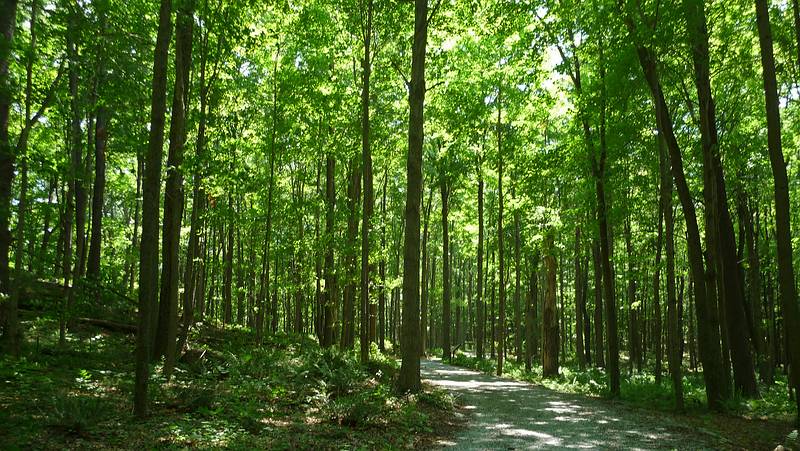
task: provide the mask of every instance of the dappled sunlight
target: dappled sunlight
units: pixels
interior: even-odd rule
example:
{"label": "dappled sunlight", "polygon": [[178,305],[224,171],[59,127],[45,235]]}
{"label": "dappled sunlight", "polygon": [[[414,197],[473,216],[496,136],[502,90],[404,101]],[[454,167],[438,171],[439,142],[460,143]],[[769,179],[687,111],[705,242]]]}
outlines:
{"label": "dappled sunlight", "polygon": [[460,432],[452,442],[439,442],[440,446],[458,449],[577,449],[600,448],[649,449],[657,448],[678,449],[708,448],[706,443],[696,443],[696,430],[690,435],[685,427],[671,423],[651,413],[632,409],[600,399],[556,392],[543,387],[493,376],[466,369],[453,367],[434,360],[422,361],[422,376],[430,383],[459,395],[470,416],[471,426]]}

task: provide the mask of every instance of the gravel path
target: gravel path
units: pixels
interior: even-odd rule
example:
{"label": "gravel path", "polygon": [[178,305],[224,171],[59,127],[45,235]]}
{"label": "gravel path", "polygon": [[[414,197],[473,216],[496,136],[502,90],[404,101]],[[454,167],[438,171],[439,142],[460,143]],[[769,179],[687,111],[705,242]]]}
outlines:
{"label": "gravel path", "polygon": [[430,383],[445,389],[458,396],[470,416],[467,426],[448,440],[438,443],[444,447],[473,450],[550,449],[713,449],[723,445],[713,435],[694,430],[679,424],[670,416],[644,410],[626,407],[606,400],[556,392],[539,386],[496,377],[431,360],[423,360],[422,365],[422,377]]}

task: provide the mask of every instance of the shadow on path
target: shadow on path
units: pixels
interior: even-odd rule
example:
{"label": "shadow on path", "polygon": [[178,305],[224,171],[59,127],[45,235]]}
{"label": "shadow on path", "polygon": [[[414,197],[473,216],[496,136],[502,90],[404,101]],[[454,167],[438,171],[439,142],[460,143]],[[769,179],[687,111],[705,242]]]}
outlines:
{"label": "shadow on path", "polygon": [[457,449],[709,449],[715,448],[713,437],[676,423],[672,417],[644,410],[631,408],[600,399],[561,393],[527,383],[500,378],[445,364],[435,360],[422,361],[422,377],[430,383],[458,396],[471,417],[467,427],[440,445]]}

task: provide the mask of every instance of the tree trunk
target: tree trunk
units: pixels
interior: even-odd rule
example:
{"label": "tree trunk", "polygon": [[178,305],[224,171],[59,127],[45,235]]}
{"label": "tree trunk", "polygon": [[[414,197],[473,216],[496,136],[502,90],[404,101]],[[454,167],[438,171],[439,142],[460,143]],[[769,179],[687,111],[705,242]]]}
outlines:
{"label": "tree trunk", "polygon": [[165,356],[164,375],[169,381],[175,364],[176,350],[178,300],[180,267],[179,262],[181,221],[183,209],[183,175],[182,170],[184,146],[186,139],[186,119],[188,108],[192,42],[194,5],[193,0],[179,0],[176,10],[176,38],[175,63],[176,71],[172,102],[167,167],[167,178],[164,199],[164,211],[162,255],[161,287],[158,325],[155,338],[154,357]]}
{"label": "tree trunk", "polygon": [[506,314],[505,309],[506,294],[505,290],[504,253],[503,212],[504,208],[503,199],[503,164],[501,122],[501,92],[498,87],[498,93],[497,102],[498,106],[497,115],[497,126],[498,190],[498,215],[497,232],[498,236],[499,284],[499,331],[498,336],[499,346],[497,352],[497,376],[503,375],[503,369],[505,349],[505,318]]}
{"label": "tree trunk", "polygon": [[[777,94],[777,83],[775,74],[768,4],[767,0],[756,0],[757,21],[761,51],[768,134],[768,146],[774,184],[776,239],[779,283],[788,347],[787,354],[790,367],[790,380],[795,390],[795,398],[798,405],[797,422],[800,423],[800,307],[798,307],[796,288],[794,284],[793,257],[791,234],[789,190],[787,171],[782,149],[779,100]],[[800,45],[800,20],[796,0],[794,4],[795,22],[798,45]],[[797,54],[800,62],[800,46]]]}
{"label": "tree trunk", "polygon": [[580,227],[576,227],[575,232],[575,287],[576,337],[576,355],[579,367],[582,372],[585,368],[586,360],[584,352],[583,325],[583,313],[586,307],[581,303],[583,302],[582,289],[583,286],[581,268],[581,231]]}
{"label": "tree trunk", "polygon": [[[672,119],[664,97],[657,69],[657,62],[651,50],[635,40],[638,57],[655,104],[659,132],[665,138],[669,154],[672,173],[682,207],[687,231],[687,249],[690,268],[694,282],[693,289],[697,322],[704,325],[698,330],[706,391],[709,407],[716,411],[721,408],[721,402],[726,396],[724,386],[718,321],[707,301],[705,286],[703,279],[704,274],[702,249],[694,204],[685,176],[680,148],[674,134]],[[636,36],[635,24],[629,15],[625,19],[630,36]]]}
{"label": "tree trunk", "polygon": [[379,295],[378,308],[378,347],[381,352],[385,352],[385,330],[386,296],[387,292],[386,275],[386,260],[387,256],[386,245],[386,203],[388,179],[388,165],[384,174],[385,180],[383,190],[381,205],[382,224],[381,231],[381,241],[382,257],[379,264],[379,269],[381,281],[381,290]]}
{"label": "tree trunk", "polygon": [[[203,159],[205,149],[209,87],[206,75],[208,56],[208,31],[207,28],[201,36],[201,55],[199,81],[199,121],[195,149],[195,162],[192,179],[192,207],[190,219],[190,230],[184,275],[183,314],[183,325],[181,331],[180,343],[185,343],[189,329],[194,322],[194,307],[198,302],[198,295],[199,275],[202,271],[198,270],[195,260],[200,254],[200,237],[203,226],[203,219],[206,199],[201,187],[202,176],[200,163]],[[260,324],[256,322],[257,337],[260,337]]]}
{"label": "tree trunk", "polygon": [[336,318],[335,291],[334,257],[333,248],[333,242],[335,211],[335,159],[332,154],[328,154],[326,165],[326,197],[327,201],[325,234],[326,248],[327,250],[325,258],[325,302],[324,325],[324,339],[321,346],[328,347],[333,346],[335,338],[334,331]]}
{"label": "tree trunk", "polygon": [[594,279],[594,298],[595,302],[594,311],[595,333],[595,362],[597,367],[605,367],[605,351],[603,331],[603,313],[602,290],[602,274],[599,245],[598,241],[595,239],[592,245],[593,273]]}
{"label": "tree trunk", "polygon": [[[94,177],[91,213],[91,233],[87,267],[87,275],[96,282],[99,282],[102,241],[102,225],[106,176],[106,156],[108,117],[109,113],[106,107],[101,104],[97,108],[95,113],[94,146]],[[102,47],[98,59],[97,78],[95,90],[103,95],[105,76],[105,57]],[[98,5],[97,12],[100,18],[102,31],[106,32],[106,21],[105,16],[108,3]],[[99,299],[100,292],[96,287],[96,299]]]}
{"label": "tree trunk", "polygon": [[147,391],[151,345],[151,313],[158,295],[158,233],[160,186],[166,102],[166,92],[170,36],[172,31],[171,14],[171,0],[161,0],[158,30],[154,54],[149,142],[145,163],[143,186],[142,225],[142,242],[140,251],[139,292],[139,314],[136,347],[136,364],[134,392],[134,415],[140,418],[146,417],[148,412],[148,398]]}
{"label": "tree trunk", "polygon": [[368,312],[370,304],[369,290],[370,272],[369,257],[370,241],[369,237],[371,220],[374,208],[374,198],[372,164],[370,144],[370,80],[372,58],[371,53],[372,22],[373,16],[373,0],[367,0],[367,23],[364,32],[364,58],[362,64],[363,71],[361,100],[362,104],[362,154],[364,193],[361,238],[361,287],[360,294],[361,303],[360,359],[362,363],[366,363],[369,359]]}
{"label": "tree trunk", "polygon": [[559,332],[558,315],[556,297],[556,260],[553,254],[554,250],[552,231],[545,240],[545,255],[544,259],[546,274],[546,288],[543,306],[543,326],[542,359],[543,371],[542,373],[544,377],[554,377],[558,376],[559,368]]}
{"label": "tree trunk", "polygon": [[[515,280],[514,308],[515,322],[514,334],[515,340],[516,359],[517,363],[522,363],[523,356],[522,345],[522,338],[523,334],[522,325],[520,300],[521,292],[521,283],[520,234],[520,220],[519,209],[515,207],[514,214],[514,236]],[[512,197],[516,194],[512,191]]]}
{"label": "tree trunk", "polygon": [[433,184],[431,184],[427,198],[427,207],[423,200],[422,204],[425,211],[424,218],[422,245],[422,254],[421,307],[421,344],[420,348],[422,357],[426,354],[427,346],[428,314],[430,293],[429,288],[430,260],[430,256],[428,251],[429,231],[429,221],[433,198]]}
{"label": "tree trunk", "polygon": [[[442,266],[443,270],[442,279],[442,342],[443,354],[442,359],[449,361],[452,359],[451,332],[451,269],[449,227],[449,188],[446,175],[440,173],[441,203],[442,249]],[[446,168],[441,168],[442,172],[446,171]]]}
{"label": "tree trunk", "polygon": [[419,278],[420,236],[420,201],[422,186],[422,154],[424,138],[424,120],[423,116],[425,92],[425,59],[427,40],[428,11],[427,0],[415,0],[415,24],[412,51],[412,59],[411,82],[409,88],[410,117],[409,122],[407,170],[407,195],[405,213],[405,229],[403,280],[403,308],[401,345],[402,361],[398,382],[399,392],[416,392],[420,390],[419,308],[420,282]]}
{"label": "tree trunk", "polygon": [[[13,38],[16,26],[17,0],[2,0],[0,8],[0,295],[7,296],[11,295],[9,260],[9,252],[12,239],[10,229],[12,186],[14,174],[14,162],[15,156],[9,139],[9,121],[10,109],[13,98],[13,91],[9,75],[9,63],[12,58],[12,52]],[[5,332],[11,337],[12,352],[16,346],[13,342],[17,340],[18,333],[13,330]],[[12,321],[16,327],[16,320]]]}
{"label": "tree trunk", "polygon": [[[477,277],[477,321],[478,323],[476,343],[476,354],[478,359],[484,359],[485,328],[486,324],[486,310],[484,294],[484,189],[483,170],[482,165],[483,157],[482,152],[477,158],[478,194],[478,236],[477,259],[478,272]],[[485,141],[485,131],[484,133],[484,143]]]}
{"label": "tree trunk", "polygon": [[704,191],[710,191],[705,200],[713,199],[713,220],[707,224],[707,237],[716,235],[716,247],[719,251],[719,262],[715,263],[721,273],[722,282],[720,296],[725,308],[725,315],[736,389],[746,396],[756,396],[757,392],[744,310],[738,265],[736,258],[734,236],[728,205],[719,153],[715,109],[710,83],[708,37],[704,4],[701,0],[683,0],[688,35],[694,64],[695,82],[698,97],[705,180]]}

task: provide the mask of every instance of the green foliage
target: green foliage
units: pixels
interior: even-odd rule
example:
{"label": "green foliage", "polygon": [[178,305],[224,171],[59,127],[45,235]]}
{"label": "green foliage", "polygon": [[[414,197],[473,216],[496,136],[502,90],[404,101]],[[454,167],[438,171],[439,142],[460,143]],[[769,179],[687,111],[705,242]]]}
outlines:
{"label": "green foliage", "polygon": [[91,430],[108,418],[112,410],[108,401],[99,397],[85,396],[79,396],[74,394],[62,393],[53,399],[48,412],[48,425],[63,434],[87,437]]}

